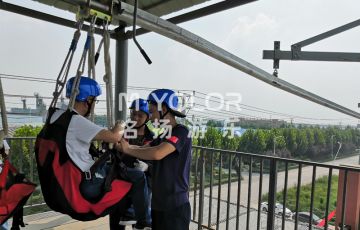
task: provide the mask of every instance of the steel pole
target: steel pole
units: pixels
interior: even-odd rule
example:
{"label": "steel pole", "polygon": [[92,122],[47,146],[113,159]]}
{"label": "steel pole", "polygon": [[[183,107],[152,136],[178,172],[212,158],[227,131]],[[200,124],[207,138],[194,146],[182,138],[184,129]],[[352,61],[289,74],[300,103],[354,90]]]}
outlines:
{"label": "steel pole", "polygon": [[116,46],[115,69],[115,120],[121,120],[126,121],[127,105],[127,89],[128,67],[128,40],[124,39],[125,27],[126,26],[122,26],[115,30],[117,34],[116,42]]}

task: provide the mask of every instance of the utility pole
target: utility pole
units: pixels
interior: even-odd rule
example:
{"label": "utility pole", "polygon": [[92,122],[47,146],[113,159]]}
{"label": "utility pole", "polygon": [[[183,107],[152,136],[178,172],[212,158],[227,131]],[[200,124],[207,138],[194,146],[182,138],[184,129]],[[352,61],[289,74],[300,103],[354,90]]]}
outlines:
{"label": "utility pole", "polygon": [[273,140],[273,154],[275,157],[275,149],[276,141],[276,137],[274,137]]}

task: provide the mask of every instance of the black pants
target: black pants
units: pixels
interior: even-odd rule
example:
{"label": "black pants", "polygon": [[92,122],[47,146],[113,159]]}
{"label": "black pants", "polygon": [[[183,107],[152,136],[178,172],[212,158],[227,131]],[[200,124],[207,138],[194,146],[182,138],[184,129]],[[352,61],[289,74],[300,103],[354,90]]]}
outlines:
{"label": "black pants", "polygon": [[191,208],[189,203],[187,203],[183,205],[172,210],[164,211],[162,211],[152,210],[152,230],[188,230],[189,228],[190,221],[191,215]]}
{"label": "black pants", "polygon": [[110,230],[125,230],[125,227],[127,226],[119,225],[120,219],[120,217],[124,215],[126,211],[130,206],[131,204],[131,200],[128,194],[122,199],[122,200],[112,211],[109,215],[109,222]]}

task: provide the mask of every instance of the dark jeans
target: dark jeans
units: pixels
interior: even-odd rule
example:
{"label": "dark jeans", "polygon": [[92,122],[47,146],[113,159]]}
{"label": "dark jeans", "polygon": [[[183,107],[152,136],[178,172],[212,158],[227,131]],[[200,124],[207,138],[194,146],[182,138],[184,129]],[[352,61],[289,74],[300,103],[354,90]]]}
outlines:
{"label": "dark jeans", "polygon": [[91,177],[91,179],[84,179],[81,184],[80,186],[80,190],[82,194],[86,199],[91,200],[97,199],[102,194],[106,177],[107,176],[110,169],[108,165],[106,163],[103,165],[98,167],[95,173]]}
{"label": "dark jeans", "polygon": [[190,203],[187,203],[183,205],[174,209],[166,211],[161,211],[153,210],[151,211],[152,215],[152,230],[189,230],[189,227],[191,215],[191,210]]}
{"label": "dark jeans", "polygon": [[[147,197],[145,197],[148,201],[147,222],[147,223],[151,224],[151,202],[152,192],[150,182],[151,184],[151,177],[145,173],[146,177],[147,185],[148,194]],[[124,216],[128,218],[136,220],[135,219],[135,213],[133,204],[131,204],[131,205],[127,210],[124,215]],[[145,188],[144,190],[144,194],[146,192]]]}
{"label": "dark jeans", "polygon": [[[132,183],[132,187],[127,197],[129,200],[129,207],[132,203],[135,213],[135,217],[136,221],[142,222],[151,223],[151,216],[149,206],[150,199],[148,193],[148,189],[147,180],[144,172],[131,168],[127,168],[127,179]],[[110,229],[113,230],[124,230],[125,226],[119,225],[120,217],[125,214],[124,210],[117,209],[110,213],[109,219]]]}
{"label": "dark jeans", "polygon": [[133,184],[129,195],[130,195],[134,210],[135,214],[135,217],[136,221],[150,224],[151,222],[151,216],[149,206],[150,199],[149,198],[149,194],[146,176],[145,176],[144,172],[133,168],[127,168],[127,174],[128,178]]}

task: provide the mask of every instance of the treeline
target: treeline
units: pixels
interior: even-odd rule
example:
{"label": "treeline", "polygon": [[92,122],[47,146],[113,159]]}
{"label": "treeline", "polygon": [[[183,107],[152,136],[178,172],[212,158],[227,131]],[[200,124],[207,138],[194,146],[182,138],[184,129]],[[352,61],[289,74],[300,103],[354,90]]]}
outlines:
{"label": "treeline", "polygon": [[218,129],[214,127],[208,127],[206,132],[203,138],[200,136],[193,139],[194,144],[208,147],[246,152],[265,155],[273,155],[275,145],[275,155],[280,157],[304,159],[315,160],[323,160],[330,159],[339,151],[338,156],[354,153],[360,144],[360,130],[349,127],[342,129],[334,127],[323,128],[317,127],[309,127],[297,128],[291,127],[287,128],[265,129],[248,129],[239,137],[231,137],[230,131],[223,133]]}

